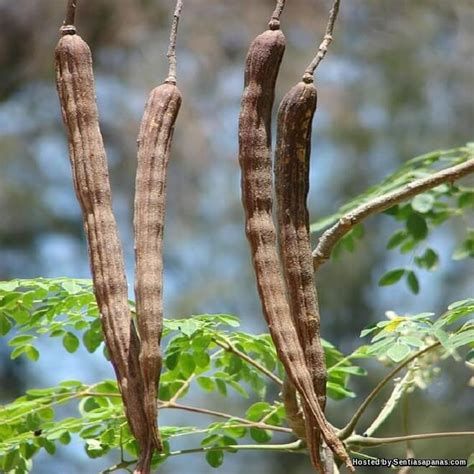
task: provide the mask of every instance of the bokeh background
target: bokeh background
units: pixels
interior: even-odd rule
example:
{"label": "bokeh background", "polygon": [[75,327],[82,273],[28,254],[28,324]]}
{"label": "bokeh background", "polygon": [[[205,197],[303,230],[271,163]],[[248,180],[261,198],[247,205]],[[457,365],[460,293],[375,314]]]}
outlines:
{"label": "bokeh background", "polygon": [[[474,121],[474,3],[470,0],[345,0],[342,6],[331,49],[317,74],[319,102],[314,124],[310,205],[313,220],[335,211],[340,204],[381,179],[409,158],[431,150],[462,145],[472,138]],[[237,156],[237,127],[245,54],[251,40],[264,29],[275,3],[271,0],[186,0],[178,37],[178,82],[184,98],[175,133],[169,176],[165,248],[165,306],[167,318],[214,311],[235,314],[241,318],[244,330],[265,332],[243,229]],[[90,277],[79,209],[73,191],[65,138],[54,83],[53,52],[64,13],[65,0],[0,0],[0,278],[69,276]],[[108,152],[115,208],[124,246],[130,283],[133,270],[132,211],[136,142],[139,122],[149,90],[166,77],[166,49],[174,0],[80,0],[77,20],[79,31],[92,47],[102,129]],[[358,334],[365,326],[384,317],[384,312],[441,311],[452,301],[473,295],[473,263],[451,262],[450,256],[463,227],[451,223],[435,231],[430,242],[441,254],[441,268],[435,273],[423,274],[421,295],[413,297],[403,283],[382,289],[376,283],[385,270],[404,264],[410,257],[384,250],[386,239],[395,228],[387,216],[370,219],[366,234],[356,253],[323,268],[318,277],[323,336],[347,353],[359,344]],[[68,356],[59,344],[44,342],[40,362],[10,361],[5,341],[0,341],[0,403],[8,402],[28,388],[54,384],[67,378],[93,382],[112,375],[112,369],[100,358],[84,351]],[[443,375],[426,391],[411,395],[411,432],[468,430],[474,417],[472,388],[468,388],[469,369],[450,360],[442,361]],[[318,0],[289,0],[281,22],[288,44],[277,87],[277,101],[297,81],[324,34],[330,1]],[[310,473],[309,464],[305,456],[244,453],[226,457],[222,473]],[[33,473],[95,473],[118,460],[116,456],[98,460],[88,460],[79,441],[59,450],[55,456],[39,455]],[[446,440],[417,442],[416,457],[466,458],[472,449],[472,441]],[[163,473],[206,473],[212,470],[200,455],[170,459],[159,471]],[[349,417],[358,401],[329,403],[328,415],[340,427]],[[369,376],[352,384],[360,396],[367,393],[386,369],[374,363]],[[237,413],[245,408],[237,401],[206,398],[203,402]],[[395,415],[380,434],[402,434],[402,417]],[[404,446],[371,450],[371,455],[404,456]],[[162,423],[191,422],[175,411],[162,416]],[[201,416],[192,421],[205,423]]]}

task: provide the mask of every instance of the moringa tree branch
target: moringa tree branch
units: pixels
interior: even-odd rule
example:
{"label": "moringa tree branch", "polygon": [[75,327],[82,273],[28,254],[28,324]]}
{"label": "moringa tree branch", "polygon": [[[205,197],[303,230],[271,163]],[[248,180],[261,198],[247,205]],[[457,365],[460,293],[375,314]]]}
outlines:
{"label": "moringa tree branch", "polygon": [[313,253],[313,267],[315,271],[330,258],[331,252],[338,241],[354,227],[368,217],[372,215],[383,211],[395,205],[416,195],[445,183],[455,181],[474,172],[474,158],[462,163],[442,170],[423,178],[418,179],[404,186],[399,189],[385,194],[357,207],[340,218],[337,223],[323,233]]}

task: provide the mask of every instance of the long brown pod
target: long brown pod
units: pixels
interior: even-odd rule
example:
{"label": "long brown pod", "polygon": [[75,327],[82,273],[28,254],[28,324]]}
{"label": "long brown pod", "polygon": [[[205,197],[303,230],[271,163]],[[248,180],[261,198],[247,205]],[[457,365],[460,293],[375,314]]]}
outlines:
{"label": "long brown pod", "polygon": [[245,71],[245,86],[241,104],[241,110],[239,124],[239,160],[242,172],[242,200],[245,212],[246,233],[250,246],[263,312],[279,356],[291,381],[301,396],[308,411],[319,426],[328,445],[349,467],[353,469],[344,447],[324,417],[314,389],[311,375],[306,365],[304,354],[291,316],[286,294],[285,284],[281,271],[277,247],[275,226],[272,217],[272,174],[271,151],[271,112],[274,99],[274,88],[285,45],[284,36],[279,29],[279,22],[271,21],[271,28],[256,38],[251,45],[247,57]]}
{"label": "long brown pod", "polygon": [[163,327],[163,258],[162,253],[166,195],[167,171],[174,125],[181,103],[181,94],[176,86],[174,52],[178,20],[183,3],[178,0],[175,12],[170,43],[170,73],[165,83],[153,89],[146,105],[139,132],[138,145],[134,222],[135,234],[135,255],[136,259],[135,278],[135,290],[138,327],[141,341],[139,358],[145,391],[144,398],[146,415],[154,437],[156,446],[161,446],[157,423],[157,398],[159,379],[162,366],[160,343]]}
{"label": "long brown pod", "polygon": [[132,322],[128,301],[128,292],[122,252],[111,204],[111,196],[106,155],[99,127],[91,55],[88,45],[77,35],[69,9],[67,25],[61,28],[62,35],[55,51],[56,78],[63,119],[67,131],[70,157],[76,194],[81,207],[88,243],[90,263],[93,277],[95,294],[99,308],[106,346],[117,377],[130,427],[141,448],[138,472],[148,472],[151,459],[151,446],[143,404],[144,392],[138,358],[139,341]]}
{"label": "long brown pod", "polygon": [[[277,142],[275,153],[275,186],[277,201],[277,215],[279,227],[279,245],[288,294],[291,313],[312,379],[321,409],[324,411],[326,399],[326,371],[324,353],[320,339],[320,318],[316,291],[313,279],[312,253],[309,230],[309,216],[306,202],[309,189],[309,167],[311,139],[311,126],[317,103],[317,93],[312,81],[300,82],[287,93],[281,102],[278,115]],[[313,446],[314,464],[319,464],[320,431],[318,427],[307,423],[307,442]]]}

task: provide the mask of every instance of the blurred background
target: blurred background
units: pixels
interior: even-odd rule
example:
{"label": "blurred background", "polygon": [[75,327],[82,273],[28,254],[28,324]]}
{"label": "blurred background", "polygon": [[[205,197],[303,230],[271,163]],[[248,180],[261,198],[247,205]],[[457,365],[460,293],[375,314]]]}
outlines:
{"label": "blurred background", "polygon": [[[316,77],[320,100],[314,122],[310,206],[313,220],[335,211],[346,200],[374,184],[412,156],[436,149],[463,145],[474,136],[474,3],[470,0],[353,0],[343,1],[333,44]],[[186,0],[178,36],[178,83],[184,97],[176,128],[169,171],[165,250],[165,300],[166,318],[210,312],[234,313],[241,318],[244,331],[265,332],[243,227],[237,155],[237,125],[243,81],[243,65],[249,42],[265,29],[275,3],[271,0]],[[66,0],[0,0],[0,279],[63,276],[90,278],[80,212],[73,190],[66,143],[54,81],[53,53],[65,9]],[[174,0],[81,0],[77,16],[78,31],[92,48],[102,129],[108,153],[115,209],[126,257],[130,283],[133,272],[132,206],[138,126],[149,91],[167,77],[166,51]],[[450,302],[473,295],[473,263],[449,260],[461,229],[450,223],[433,232],[430,243],[440,253],[441,267],[436,273],[423,273],[421,295],[413,297],[404,283],[381,289],[376,283],[385,270],[402,265],[411,257],[385,251],[385,242],[395,226],[386,215],[369,220],[366,235],[357,252],[325,266],[318,276],[323,336],[347,353],[360,344],[359,333],[366,325],[384,318],[384,312],[443,311]],[[69,357],[59,345],[45,341],[40,362],[10,361],[7,344],[0,342],[0,403],[7,403],[28,388],[51,385],[68,378],[91,383],[112,375],[112,370],[102,358],[83,351]],[[471,374],[462,362],[442,361],[443,374],[428,390],[411,395],[411,432],[470,430],[474,415],[472,389],[466,386]],[[299,78],[315,53],[324,33],[330,1],[294,0],[288,2],[281,24],[288,43],[277,86],[276,102]],[[223,473],[312,473],[306,456],[243,453],[226,457]],[[96,460],[88,459],[79,441],[59,450],[55,456],[39,455],[33,473],[94,473],[118,461],[117,456]],[[417,458],[466,458],[472,449],[472,440],[419,441],[414,447]],[[171,458],[160,469],[161,473],[211,472],[202,455]],[[347,421],[358,401],[329,402],[328,416],[337,427]],[[361,397],[366,394],[386,370],[379,365],[370,366],[370,376],[352,384]],[[404,446],[372,449],[370,454],[388,457],[404,457]],[[379,435],[403,434],[401,417],[394,416]],[[236,400],[215,399],[215,406],[237,413],[246,407]],[[163,424],[182,423],[184,418],[176,411],[162,415]],[[374,415],[383,399],[379,399],[370,415]]]}

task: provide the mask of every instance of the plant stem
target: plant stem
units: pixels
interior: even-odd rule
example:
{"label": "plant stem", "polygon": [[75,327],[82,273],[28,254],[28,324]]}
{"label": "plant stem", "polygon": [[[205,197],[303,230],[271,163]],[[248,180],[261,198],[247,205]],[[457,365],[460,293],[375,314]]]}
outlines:
{"label": "plant stem", "polygon": [[316,248],[313,252],[313,266],[315,271],[330,258],[331,252],[337,242],[355,226],[371,215],[381,212],[409,198],[447,182],[453,182],[474,172],[474,158],[459,164],[445,169],[426,177],[415,180],[398,189],[385,194],[357,207],[340,218],[337,223],[324,232],[319,240]]}
{"label": "plant stem", "polygon": [[226,339],[219,335],[220,339],[214,337],[212,342],[214,342],[225,350],[234,354],[240,358],[256,368],[261,372],[267,376],[272,380],[279,386],[283,386],[283,381],[269,370],[246,354],[241,351],[234,346],[230,340]]}
{"label": "plant stem", "polygon": [[312,83],[313,76],[316,69],[324,58],[333,39],[333,32],[335,23],[339,10],[340,4],[340,0],[335,0],[332,7],[330,11],[329,18],[323,40],[319,46],[318,51],[316,55],[306,69],[303,77],[303,81],[310,80]]}
{"label": "plant stem", "polygon": [[70,25],[74,26],[75,22],[75,18],[76,8],[78,0],[68,0],[68,1],[65,20],[64,22],[64,26],[69,25]]}
{"label": "plant stem", "polygon": [[373,435],[393,412],[395,408],[398,404],[402,398],[409,386],[412,380],[413,374],[413,370],[409,369],[405,375],[400,381],[396,383],[394,388],[389,398],[376,418],[369,427],[369,428],[364,431],[364,435],[371,436]]}
{"label": "plant stem", "polygon": [[285,0],[277,0],[276,4],[275,9],[272,14],[269,24],[270,29],[278,29],[280,24],[280,17],[285,5]]}
{"label": "plant stem", "polygon": [[236,450],[240,451],[247,450],[275,451],[294,452],[301,452],[304,450],[302,441],[297,441],[285,444],[263,444],[241,445],[213,446],[195,448],[173,451],[161,456],[174,456],[195,453],[222,450],[229,450],[233,451]]}
{"label": "plant stem", "polygon": [[441,345],[439,341],[435,343],[418,351],[388,373],[381,381],[370,393],[362,403],[346,426],[340,430],[338,434],[339,438],[343,440],[347,438],[351,435],[360,419],[371,402],[380,392],[385,386],[389,382],[393,379],[393,377],[411,362],[427,352]]}
{"label": "plant stem", "polygon": [[378,438],[374,437],[366,437],[358,435],[353,435],[346,439],[346,445],[368,448],[391,444],[402,443],[409,441],[413,441],[430,439],[454,437],[474,437],[474,431],[469,432],[452,432],[430,433],[407,435],[395,437]]}
{"label": "plant stem", "polygon": [[235,420],[248,427],[253,427],[263,429],[288,433],[292,432],[290,428],[283,427],[272,425],[262,422],[255,422],[239,417],[235,416],[225,413],[207,409],[180,404],[176,403],[167,402],[161,404],[159,408],[162,409],[175,409],[187,411],[197,413],[205,414],[218,417],[223,418],[230,420]]}
{"label": "plant stem", "polygon": [[165,82],[167,83],[176,84],[176,71],[177,67],[176,52],[176,45],[177,35],[179,20],[183,4],[183,0],[177,0],[175,9],[173,19],[170,35],[168,51],[167,56],[169,63],[169,67],[168,76]]}

